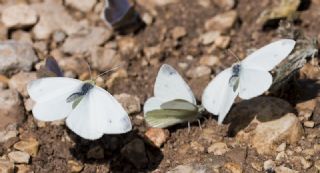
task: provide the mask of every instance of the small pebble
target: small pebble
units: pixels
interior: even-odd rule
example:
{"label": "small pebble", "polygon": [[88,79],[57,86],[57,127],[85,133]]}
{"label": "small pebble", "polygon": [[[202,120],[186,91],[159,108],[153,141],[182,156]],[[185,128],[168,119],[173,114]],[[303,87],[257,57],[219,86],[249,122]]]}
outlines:
{"label": "small pebble", "polygon": [[200,36],[201,43],[204,45],[209,45],[215,42],[217,39],[221,34],[219,31],[212,31],[205,33]]}
{"label": "small pebble", "polygon": [[315,122],[313,121],[306,121],[303,123],[305,127],[312,128],[315,126]]}
{"label": "small pebble", "polygon": [[185,36],[186,36],[187,32],[185,28],[180,26],[178,26],[173,29],[171,31],[172,38],[176,40],[177,39],[179,39]]}
{"label": "small pebble", "polygon": [[39,147],[39,143],[36,139],[32,138],[31,138],[27,140],[22,140],[14,144],[14,148],[20,151],[23,151],[27,153],[32,156],[36,156],[38,152]]}
{"label": "small pebble", "polygon": [[73,173],[77,173],[83,170],[84,166],[80,163],[76,161],[72,160],[68,160],[68,167],[69,171]]}
{"label": "small pebble", "polygon": [[209,55],[211,56],[205,56],[201,57],[199,62],[201,65],[205,65],[210,67],[211,66],[218,65],[216,64],[220,63],[220,61],[218,57],[213,55]]}
{"label": "small pebble", "polygon": [[169,136],[169,132],[168,131],[161,128],[150,128],[150,130],[149,128],[145,134],[146,137],[156,146],[160,148],[163,144],[164,143],[166,142]]}
{"label": "small pebble", "polygon": [[3,173],[13,173],[14,171],[14,163],[9,161],[9,160],[4,159],[0,159],[0,172]]}
{"label": "small pebble", "polygon": [[276,166],[275,162],[272,160],[268,160],[264,162],[263,167],[265,171],[270,170],[274,170]]}
{"label": "small pebble", "polygon": [[208,148],[208,153],[213,153],[215,155],[224,155],[227,151],[231,150],[227,147],[226,143],[220,142],[218,142],[213,144],[209,147]]}
{"label": "small pebble", "polygon": [[30,155],[28,153],[21,151],[13,151],[8,154],[9,159],[15,163],[29,163]]}
{"label": "small pebble", "polygon": [[215,41],[215,45],[219,48],[224,49],[228,47],[230,43],[231,39],[229,36],[221,36],[217,37]]}
{"label": "small pebble", "polygon": [[198,66],[187,71],[186,74],[188,77],[193,78],[198,78],[204,76],[210,75],[211,73],[211,68],[210,68],[206,66],[200,65],[202,66]]}

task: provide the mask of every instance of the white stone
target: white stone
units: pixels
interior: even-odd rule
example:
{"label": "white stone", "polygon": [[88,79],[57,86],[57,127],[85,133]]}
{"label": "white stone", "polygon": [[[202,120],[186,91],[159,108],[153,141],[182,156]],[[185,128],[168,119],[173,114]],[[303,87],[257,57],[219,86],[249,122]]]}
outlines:
{"label": "white stone", "polygon": [[76,0],[67,0],[65,1],[66,5],[68,5],[77,9],[83,12],[88,12],[92,10],[94,6],[97,2],[97,0],[80,0],[82,1]]}
{"label": "white stone", "polygon": [[62,5],[55,2],[49,1],[45,1],[47,2],[34,4],[31,6],[36,10],[39,15],[39,21],[33,28],[33,33],[36,39],[47,39],[52,35],[54,31],[62,30],[64,32],[68,35],[71,35],[79,32],[85,28],[85,27],[71,17],[67,11]]}
{"label": "white stone", "polygon": [[13,151],[8,154],[9,159],[15,163],[29,163],[30,155],[28,153],[20,151]]}
{"label": "white stone", "polygon": [[9,40],[9,41],[0,42],[0,74],[5,74],[9,75],[20,71],[30,71],[32,68],[32,64],[36,62],[38,58],[35,53],[32,47],[29,43],[22,42],[18,42],[13,40]]}
{"label": "white stone", "polygon": [[1,19],[5,26],[10,28],[13,27],[17,28],[20,27],[24,27],[28,26],[33,25],[37,22],[37,14],[35,10],[34,10],[29,6],[25,4],[16,4],[18,5],[13,5],[3,9]]}

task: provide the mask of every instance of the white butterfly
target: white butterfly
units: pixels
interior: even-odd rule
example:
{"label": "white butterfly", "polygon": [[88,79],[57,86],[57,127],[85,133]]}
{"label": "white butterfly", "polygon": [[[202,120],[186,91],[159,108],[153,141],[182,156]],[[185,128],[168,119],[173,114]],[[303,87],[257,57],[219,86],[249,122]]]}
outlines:
{"label": "white butterfly", "polygon": [[49,77],[32,81],[28,84],[27,89],[30,96],[36,103],[32,110],[34,117],[39,120],[44,121],[52,121],[66,118],[66,125],[74,132],[83,138],[93,140],[100,138],[104,134],[114,134],[125,133],[131,130],[132,126],[129,117],[123,108],[111,94],[99,87],[94,85],[94,81],[82,81],[75,79],[64,77]]}
{"label": "white butterfly", "polygon": [[161,67],[158,73],[154,87],[154,97],[149,98],[144,105],[144,113],[145,119],[148,124],[153,127],[164,128],[176,124],[186,122],[191,122],[197,120],[199,117],[199,109],[196,104],[196,100],[191,90],[187,84],[173,67],[169,65],[165,64],[161,66]]}
{"label": "white butterfly", "polygon": [[204,91],[202,98],[202,103],[205,108],[210,112],[218,116],[218,122],[222,123],[225,117],[229,111],[237,95],[239,94],[239,97],[243,99],[249,99],[258,96],[262,94],[269,89],[272,83],[272,76],[268,71],[272,70],[273,68],[289,55],[295,45],[295,41],[288,39],[282,39],[267,45],[263,47],[251,54],[241,62],[235,64],[231,67],[226,69],[217,75],[208,85]]}

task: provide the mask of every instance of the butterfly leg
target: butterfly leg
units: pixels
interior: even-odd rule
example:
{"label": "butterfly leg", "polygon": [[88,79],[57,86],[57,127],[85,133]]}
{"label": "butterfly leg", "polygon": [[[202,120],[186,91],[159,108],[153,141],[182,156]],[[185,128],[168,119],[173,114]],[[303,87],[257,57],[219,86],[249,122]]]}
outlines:
{"label": "butterfly leg", "polygon": [[202,130],[200,119],[197,119],[198,124],[200,129]]}

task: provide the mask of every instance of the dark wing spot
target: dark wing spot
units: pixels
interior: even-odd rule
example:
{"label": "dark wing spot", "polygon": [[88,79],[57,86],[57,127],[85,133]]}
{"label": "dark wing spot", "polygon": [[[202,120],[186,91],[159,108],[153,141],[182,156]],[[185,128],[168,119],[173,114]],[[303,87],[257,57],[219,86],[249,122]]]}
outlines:
{"label": "dark wing spot", "polygon": [[171,75],[176,74],[176,71],[169,65],[163,65],[163,71],[167,73],[167,75]]}

